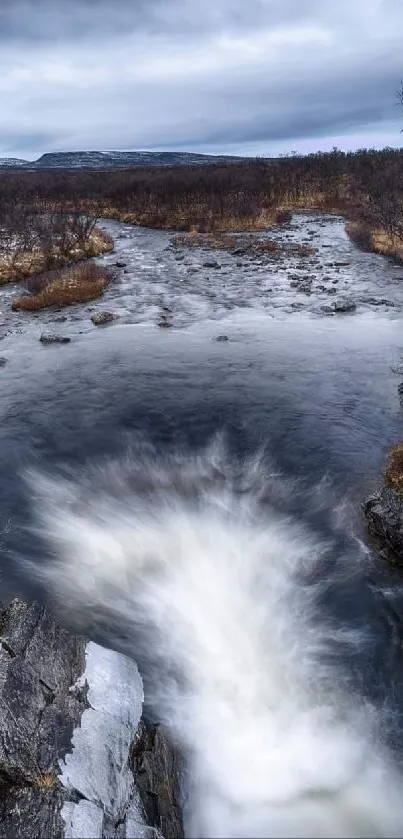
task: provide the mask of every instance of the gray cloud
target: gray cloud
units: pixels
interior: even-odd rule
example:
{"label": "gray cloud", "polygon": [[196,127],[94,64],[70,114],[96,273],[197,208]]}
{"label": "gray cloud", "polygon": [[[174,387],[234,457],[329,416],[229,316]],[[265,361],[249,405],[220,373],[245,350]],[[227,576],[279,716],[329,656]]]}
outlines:
{"label": "gray cloud", "polygon": [[396,91],[403,73],[400,34],[403,28],[403,5],[400,0],[342,0],[328,5],[319,0],[171,0],[68,0],[0,0],[0,153],[36,155],[49,150],[80,148],[212,148],[223,151],[259,148],[259,152],[276,153],[309,141],[313,148],[330,143],[332,135],[368,145],[381,141],[396,145],[401,141]]}
{"label": "gray cloud", "polygon": [[93,40],[101,33],[112,34],[124,31],[133,33],[145,31],[151,34],[165,33],[176,34],[252,30],[267,24],[275,26],[285,22],[315,18],[322,0],[306,0],[302,4],[292,0],[233,0],[207,0],[203,4],[193,0],[117,0],[113,3],[108,0],[31,0],[2,0],[0,11],[0,37],[3,41],[11,39],[19,41],[45,41],[57,38],[63,41],[77,38]]}

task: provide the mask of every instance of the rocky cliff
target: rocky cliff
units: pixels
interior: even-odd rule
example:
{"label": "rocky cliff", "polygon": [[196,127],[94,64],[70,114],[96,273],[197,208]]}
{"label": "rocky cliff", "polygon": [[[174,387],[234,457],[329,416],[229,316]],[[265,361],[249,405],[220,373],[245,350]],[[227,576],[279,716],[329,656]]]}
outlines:
{"label": "rocky cliff", "polygon": [[126,657],[74,635],[59,625],[46,607],[14,600],[9,606],[0,608],[0,837],[59,839],[82,836],[106,839],[132,837],[178,837],[183,836],[180,801],[180,760],[162,726],[148,726],[141,720],[143,696],[141,679],[135,663]]}

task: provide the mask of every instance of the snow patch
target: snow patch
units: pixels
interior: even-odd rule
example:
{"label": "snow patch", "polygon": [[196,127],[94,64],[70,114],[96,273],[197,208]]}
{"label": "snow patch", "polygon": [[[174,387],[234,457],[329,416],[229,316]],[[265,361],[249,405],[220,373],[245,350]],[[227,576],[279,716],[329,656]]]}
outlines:
{"label": "snow patch", "polygon": [[115,836],[115,826],[119,825],[119,836],[138,838],[156,835],[154,831],[145,825],[141,813],[141,807],[133,776],[128,765],[129,751],[141,718],[144,695],[142,681],[136,665],[133,661],[120,654],[90,642],[86,650],[86,671],[72,689],[82,688],[87,682],[89,708],[83,712],[80,727],[75,729],[72,742],[73,751],[66,756],[61,768],[61,783],[68,791],[70,799],[62,809],[66,839],[84,836],[94,837]]}

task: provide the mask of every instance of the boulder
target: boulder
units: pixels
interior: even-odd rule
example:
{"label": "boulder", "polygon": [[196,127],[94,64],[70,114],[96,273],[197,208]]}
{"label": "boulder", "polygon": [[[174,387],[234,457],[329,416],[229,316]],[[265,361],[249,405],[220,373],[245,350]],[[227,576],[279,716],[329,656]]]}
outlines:
{"label": "boulder", "polygon": [[222,266],[216,261],[207,261],[203,263],[203,267],[206,268],[217,269],[215,270],[221,269]]}
{"label": "boulder", "polygon": [[54,343],[62,344],[66,344],[70,342],[71,338],[66,336],[62,336],[58,334],[44,333],[40,336],[40,342],[46,344],[56,344]]}
{"label": "boulder", "polygon": [[0,368],[4,368],[8,362],[8,358],[4,357],[0,357]]}
{"label": "boulder", "polygon": [[394,564],[403,567],[403,499],[393,488],[383,487],[379,492],[375,493],[364,502],[362,507],[371,535],[375,538],[380,554]]}
{"label": "boulder", "polygon": [[352,312],[356,310],[356,303],[352,300],[348,298],[340,298],[336,300],[332,305],[336,313],[345,313]]}
{"label": "boulder", "polygon": [[115,264],[117,268],[125,268],[127,267],[127,263],[121,261],[117,261]]}
{"label": "boulder", "polygon": [[94,325],[98,326],[113,322],[117,317],[115,314],[108,311],[104,311],[100,312],[97,312],[91,316],[91,320]]}
{"label": "boulder", "polygon": [[[355,302],[350,299],[346,298],[345,299],[339,298],[330,304],[326,306],[322,306],[322,311],[327,314],[344,313],[348,313],[352,312],[356,310],[356,306]],[[328,294],[330,291],[335,292],[334,288],[328,290]]]}

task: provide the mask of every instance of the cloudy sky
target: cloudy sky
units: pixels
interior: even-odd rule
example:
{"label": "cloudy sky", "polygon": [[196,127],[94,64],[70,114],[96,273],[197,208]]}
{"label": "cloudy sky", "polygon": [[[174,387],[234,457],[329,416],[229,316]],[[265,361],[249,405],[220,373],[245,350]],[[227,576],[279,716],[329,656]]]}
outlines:
{"label": "cloudy sky", "polygon": [[0,156],[19,156],[33,159],[47,151],[87,149],[179,149],[214,153],[269,154],[364,146],[403,145],[403,116],[398,108],[396,93],[403,75],[403,0],[0,0]]}

